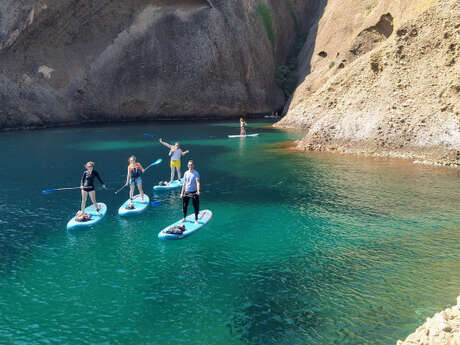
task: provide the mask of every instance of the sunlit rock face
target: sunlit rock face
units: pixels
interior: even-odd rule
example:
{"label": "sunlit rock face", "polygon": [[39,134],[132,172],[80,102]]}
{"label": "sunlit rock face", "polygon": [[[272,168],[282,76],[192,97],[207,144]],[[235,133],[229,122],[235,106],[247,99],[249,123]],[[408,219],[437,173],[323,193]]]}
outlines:
{"label": "sunlit rock face", "polygon": [[287,115],[276,125],[282,127],[305,128],[305,137],[297,143],[298,149],[341,152],[379,156],[408,158],[417,162],[455,166],[460,166],[460,54],[459,43],[460,2],[455,0],[388,0],[371,2],[351,1],[346,11],[342,11],[343,3],[337,0],[329,0],[322,16],[304,47],[303,55],[312,57],[306,64],[300,59],[299,69],[307,74],[297,88],[288,107]]}

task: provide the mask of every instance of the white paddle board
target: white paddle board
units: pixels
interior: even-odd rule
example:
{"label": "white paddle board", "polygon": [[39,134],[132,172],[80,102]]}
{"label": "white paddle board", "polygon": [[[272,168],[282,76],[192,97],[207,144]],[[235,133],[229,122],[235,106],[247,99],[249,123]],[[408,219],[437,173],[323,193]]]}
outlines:
{"label": "white paddle board", "polygon": [[255,137],[259,135],[257,132],[256,134],[252,134],[240,135],[228,135],[229,138],[236,138],[251,137]]}

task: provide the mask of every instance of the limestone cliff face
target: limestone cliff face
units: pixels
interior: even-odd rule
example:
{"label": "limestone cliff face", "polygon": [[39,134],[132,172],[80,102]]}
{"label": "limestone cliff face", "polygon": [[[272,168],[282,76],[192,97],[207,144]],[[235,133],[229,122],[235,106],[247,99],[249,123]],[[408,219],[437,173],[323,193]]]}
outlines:
{"label": "limestone cliff face", "polygon": [[282,2],[274,0],[130,0],[3,0],[0,5],[0,128],[73,122],[134,119],[138,118],[232,116],[246,112],[253,113],[266,112],[283,105],[284,97],[274,81],[276,66],[283,62],[295,37],[295,22],[301,23],[301,29],[307,27],[315,9],[309,1],[293,0]]}
{"label": "limestone cliff face", "polygon": [[303,54],[312,56],[311,63],[299,65],[299,69],[308,74],[296,91],[286,117],[277,125],[281,127],[302,127],[306,129],[306,137],[297,144],[301,149],[336,151],[411,158],[415,160],[454,165],[460,164],[460,46],[460,3],[455,0],[424,1],[420,0],[351,2],[349,16],[337,10],[342,2],[330,0],[312,35],[308,39]]}

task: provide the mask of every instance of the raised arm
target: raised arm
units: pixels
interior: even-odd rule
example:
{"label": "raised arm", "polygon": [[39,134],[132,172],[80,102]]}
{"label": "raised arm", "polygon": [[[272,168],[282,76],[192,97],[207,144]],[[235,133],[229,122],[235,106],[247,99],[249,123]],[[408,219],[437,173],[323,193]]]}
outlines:
{"label": "raised arm", "polygon": [[163,141],[161,137],[159,140],[160,143],[170,149],[171,149],[171,145],[166,142]]}

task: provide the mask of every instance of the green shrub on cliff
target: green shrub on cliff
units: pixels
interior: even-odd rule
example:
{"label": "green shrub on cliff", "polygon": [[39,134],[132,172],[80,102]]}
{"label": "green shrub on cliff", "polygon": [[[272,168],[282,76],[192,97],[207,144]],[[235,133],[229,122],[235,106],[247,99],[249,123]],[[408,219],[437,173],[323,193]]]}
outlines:
{"label": "green shrub on cliff", "polygon": [[279,66],[275,75],[275,80],[277,84],[283,91],[288,98],[295,90],[297,86],[298,81],[297,68],[298,57],[302,49],[307,36],[299,32],[297,32],[295,41],[292,46],[290,50],[285,64]]}
{"label": "green shrub on cliff", "polygon": [[278,86],[284,91],[286,95],[292,94],[295,89],[297,85],[297,75],[295,71],[295,66],[294,68],[287,65],[280,65],[277,70],[275,76],[275,80]]}
{"label": "green shrub on cliff", "polygon": [[272,11],[270,7],[269,7],[265,4],[260,3],[256,7],[257,14],[258,14],[261,19],[266,33],[268,38],[271,43],[273,50],[275,47],[275,38],[276,40],[275,32],[273,24],[273,20]]}

